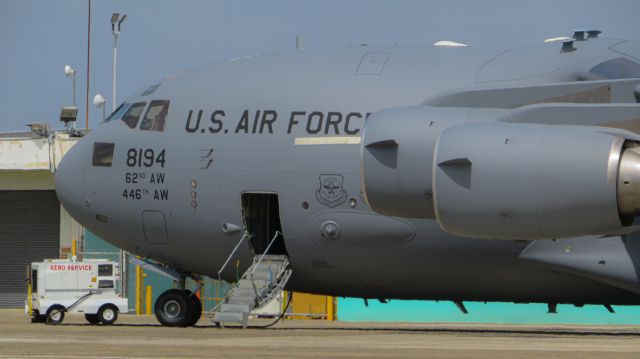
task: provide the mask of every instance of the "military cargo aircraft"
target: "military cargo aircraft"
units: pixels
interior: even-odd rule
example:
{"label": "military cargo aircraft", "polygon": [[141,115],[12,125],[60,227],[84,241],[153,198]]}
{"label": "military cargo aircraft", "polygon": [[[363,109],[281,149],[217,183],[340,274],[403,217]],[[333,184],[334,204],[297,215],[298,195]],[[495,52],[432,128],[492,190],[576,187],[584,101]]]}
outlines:
{"label": "military cargo aircraft", "polygon": [[[218,277],[236,284],[211,316],[214,323],[237,322],[245,325],[248,312],[263,305],[282,289],[385,301],[389,299],[452,300],[464,310],[463,301],[546,302],[552,312],[557,304],[640,305],[640,241],[637,222],[640,204],[640,42],[602,37],[599,30],[578,30],[572,36],[533,46],[506,48],[479,48],[471,46],[385,47],[360,46],[330,49],[296,49],[233,59],[167,77],[130,98],[65,156],[56,174],[56,192],[67,211],[86,228],[176,280],[179,286],[160,295],[154,310],[163,326],[194,325],[202,308],[191,292],[184,288],[185,278]],[[236,260],[245,274],[236,279]]]}

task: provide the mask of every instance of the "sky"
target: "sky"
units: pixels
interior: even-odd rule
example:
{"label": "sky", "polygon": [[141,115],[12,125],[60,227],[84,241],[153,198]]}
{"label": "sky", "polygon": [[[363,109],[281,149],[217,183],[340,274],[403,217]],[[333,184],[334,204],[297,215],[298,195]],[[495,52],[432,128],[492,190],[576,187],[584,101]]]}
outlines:
{"label": "sky", "polygon": [[[93,0],[91,15],[91,49],[89,103],[89,128],[96,125],[102,120],[102,111],[95,108],[91,100],[98,93],[105,95],[107,114],[111,111],[113,38],[110,23],[111,13],[116,12],[128,15],[122,27],[118,50],[118,102],[167,75],[212,62],[279,49],[294,49],[296,35],[302,35],[306,48],[343,47],[351,44],[431,46],[434,41],[445,39],[459,41],[475,46],[504,46],[538,44],[546,38],[570,34],[575,28],[593,28],[602,30],[605,36],[632,38],[640,33],[637,16],[640,12],[640,0],[579,1],[541,0],[468,0],[424,1],[412,0],[211,0],[203,1],[135,0]],[[88,0],[0,0],[0,131],[26,130],[29,122],[49,122],[54,129],[63,127],[58,120],[61,106],[72,105],[72,80],[64,76],[64,65],[69,63],[76,71],[79,126],[85,123]]]}

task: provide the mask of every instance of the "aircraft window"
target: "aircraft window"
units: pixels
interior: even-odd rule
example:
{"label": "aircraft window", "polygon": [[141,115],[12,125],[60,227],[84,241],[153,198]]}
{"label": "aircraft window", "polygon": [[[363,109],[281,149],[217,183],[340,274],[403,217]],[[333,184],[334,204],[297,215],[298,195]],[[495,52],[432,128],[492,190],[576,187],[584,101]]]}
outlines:
{"label": "aircraft window", "polygon": [[155,100],[151,101],[150,105],[142,122],[140,128],[141,130],[156,131],[163,132],[166,118],[168,112],[169,102],[168,100]]}
{"label": "aircraft window", "polygon": [[106,167],[111,167],[113,159],[114,147],[115,147],[114,143],[105,143],[98,142],[94,143],[93,156],[93,166]]}
{"label": "aircraft window", "polygon": [[122,119],[130,128],[135,128],[137,125],[141,114],[147,102],[139,102],[133,104],[127,111],[123,116]]}
{"label": "aircraft window", "polygon": [[122,117],[123,113],[129,108],[130,104],[128,103],[122,103],[118,108],[105,119],[104,122],[109,122],[113,120],[116,120]]}

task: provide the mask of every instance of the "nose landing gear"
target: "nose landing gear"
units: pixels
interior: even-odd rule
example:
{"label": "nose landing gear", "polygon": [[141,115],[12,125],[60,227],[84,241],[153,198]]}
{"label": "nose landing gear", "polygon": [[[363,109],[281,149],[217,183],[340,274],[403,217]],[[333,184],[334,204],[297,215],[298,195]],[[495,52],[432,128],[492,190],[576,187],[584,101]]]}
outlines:
{"label": "nose landing gear", "polygon": [[[150,259],[138,258],[134,258],[132,262],[166,277],[173,280],[176,284],[178,288],[168,290],[161,294],[156,301],[154,307],[154,312],[157,319],[163,326],[178,327],[186,327],[195,325],[201,316],[203,307],[199,299],[194,293],[200,291],[203,281],[202,276],[198,274],[180,271],[177,268],[156,262]],[[187,278],[192,278],[197,284],[195,292],[185,289]]]}
{"label": "nose landing gear", "polygon": [[201,316],[202,308],[201,303],[194,293],[185,289],[171,289],[161,294],[155,304],[154,311],[158,320],[163,326],[176,327],[186,327],[195,325]]}

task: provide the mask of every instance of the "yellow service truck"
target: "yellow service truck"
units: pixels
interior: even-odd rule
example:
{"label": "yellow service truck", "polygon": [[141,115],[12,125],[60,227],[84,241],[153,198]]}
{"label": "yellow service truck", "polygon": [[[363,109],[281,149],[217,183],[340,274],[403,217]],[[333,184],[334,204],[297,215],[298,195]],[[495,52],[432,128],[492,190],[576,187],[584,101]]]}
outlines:
{"label": "yellow service truck", "polygon": [[126,313],[128,309],[128,300],[116,292],[116,287],[120,274],[118,263],[113,261],[97,259],[90,259],[82,261],[56,260],[49,260],[31,263],[28,267],[27,283],[28,287],[28,294],[25,304],[25,311],[31,318],[32,322],[38,322],[50,324],[60,324],[64,319],[65,313],[70,312],[84,313],[86,320],[91,324],[103,324],[108,325],[115,322],[119,313]]}

